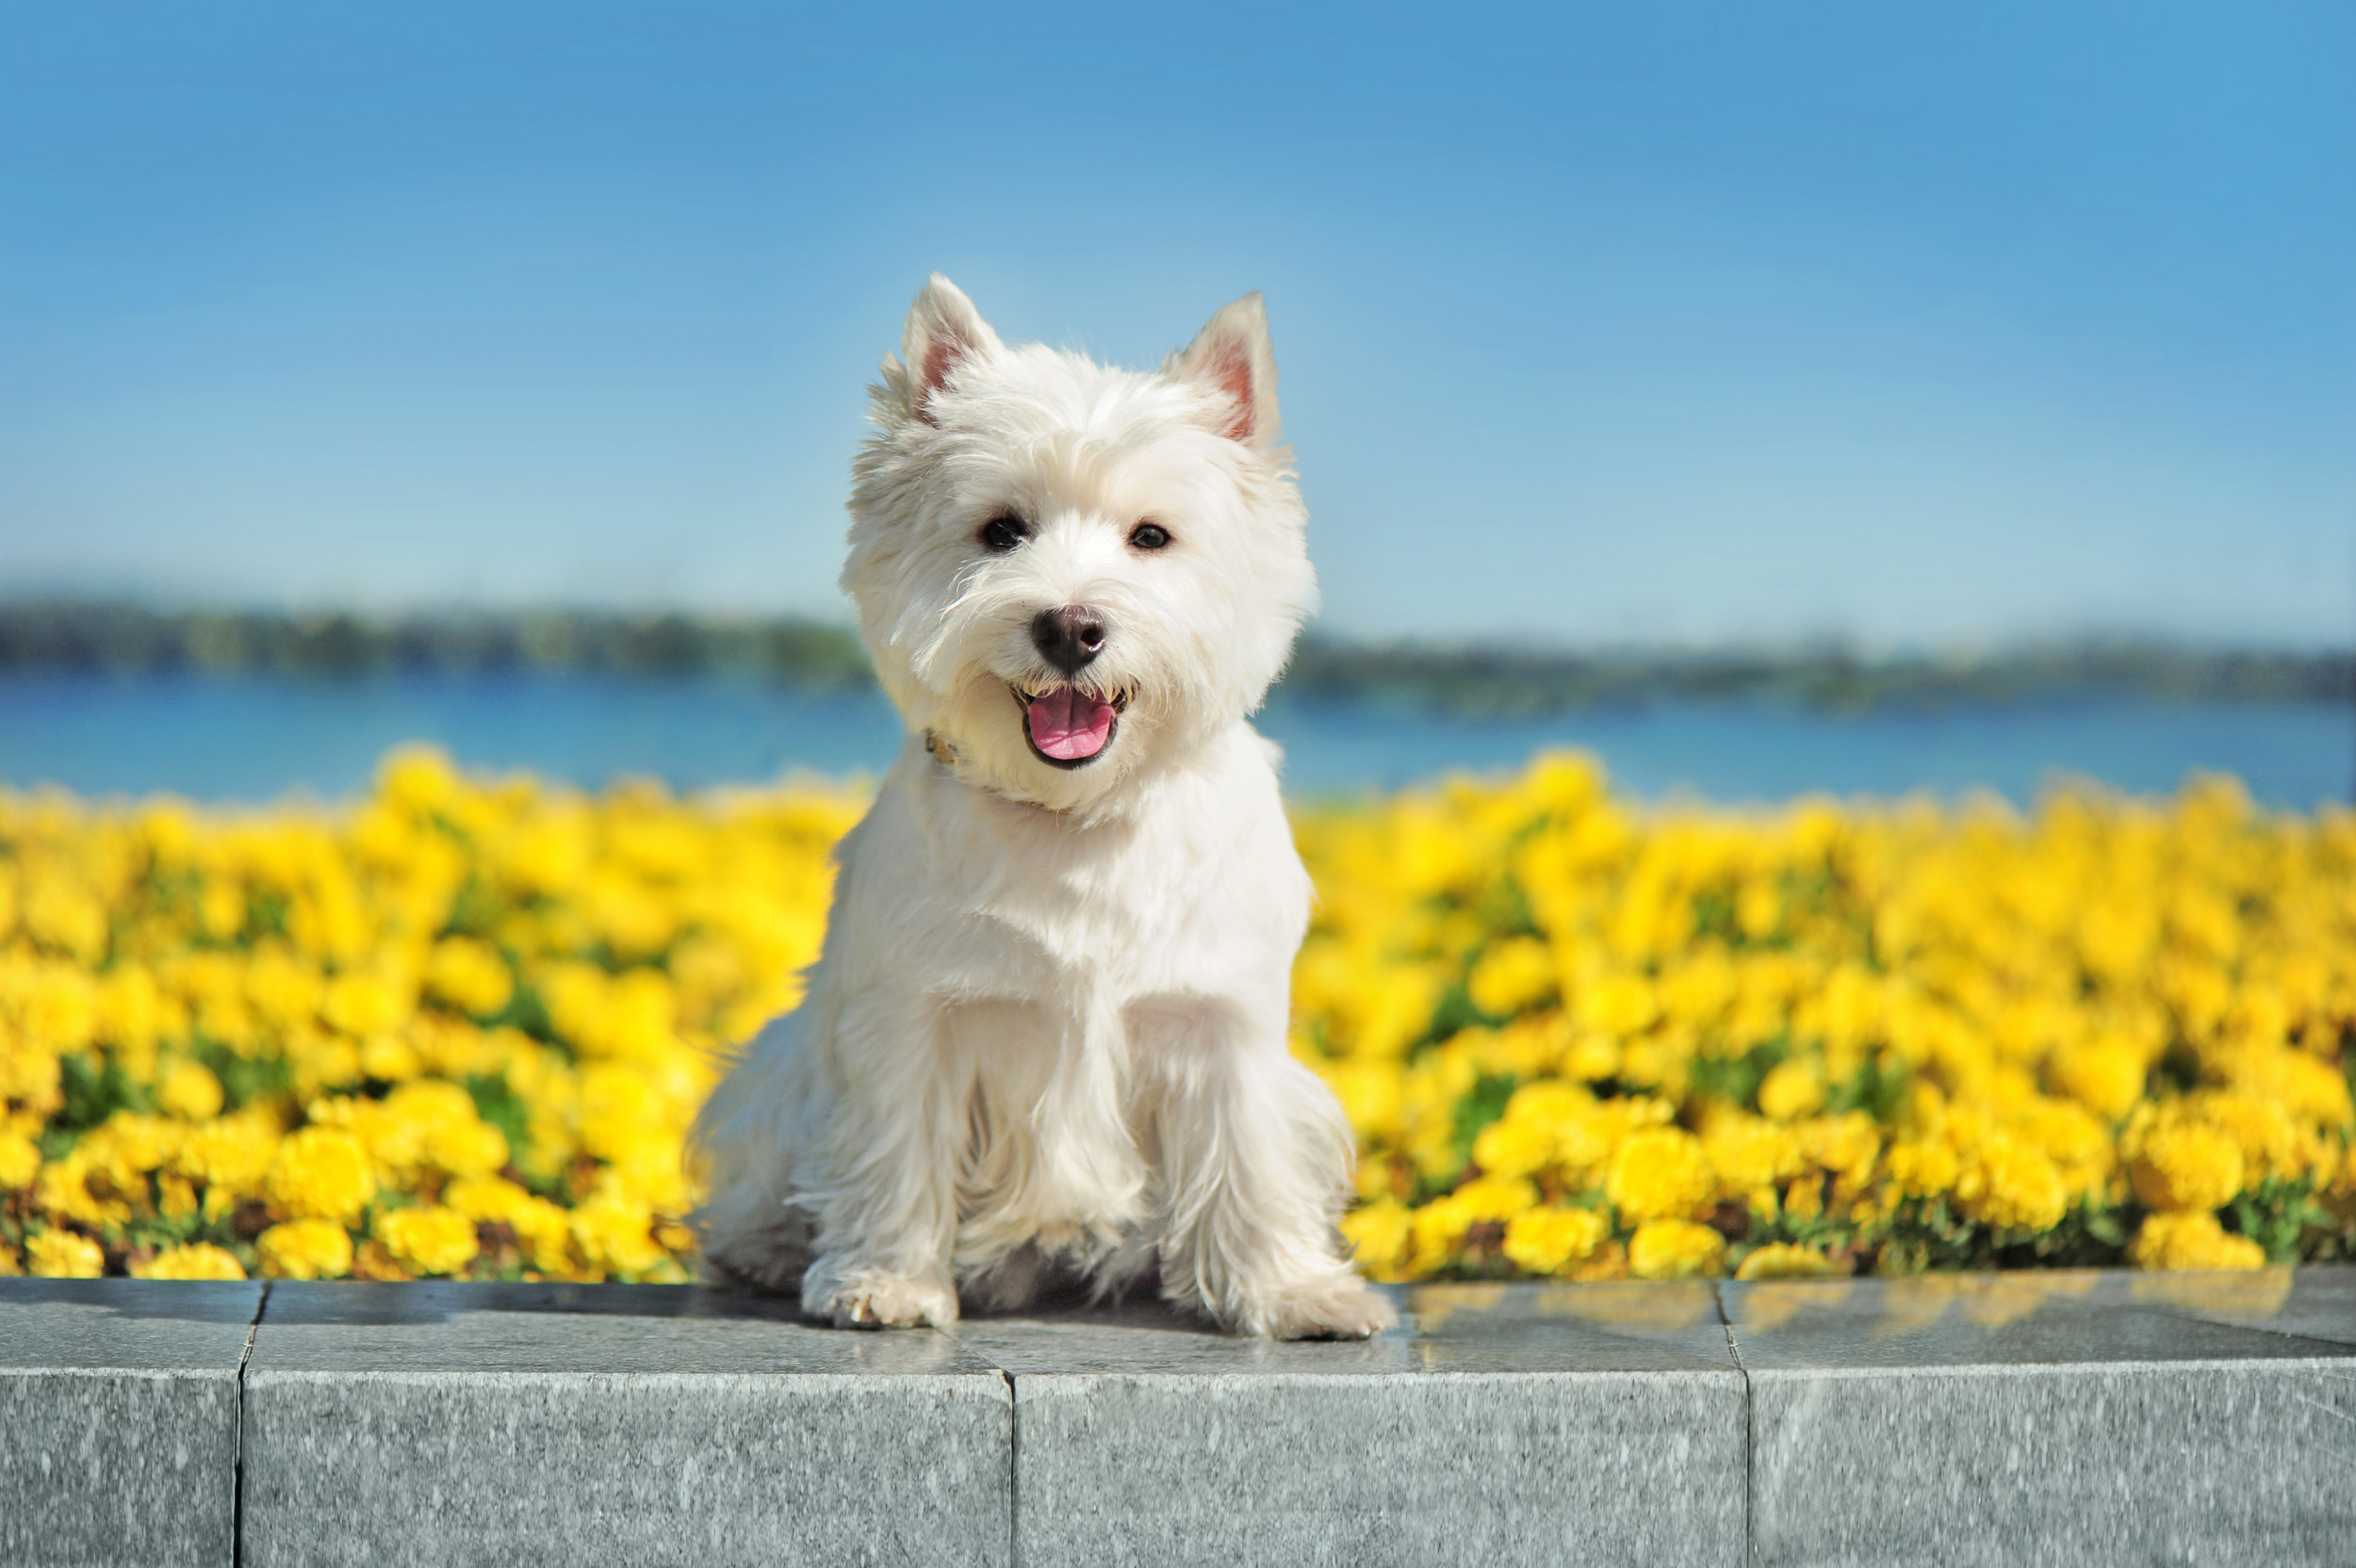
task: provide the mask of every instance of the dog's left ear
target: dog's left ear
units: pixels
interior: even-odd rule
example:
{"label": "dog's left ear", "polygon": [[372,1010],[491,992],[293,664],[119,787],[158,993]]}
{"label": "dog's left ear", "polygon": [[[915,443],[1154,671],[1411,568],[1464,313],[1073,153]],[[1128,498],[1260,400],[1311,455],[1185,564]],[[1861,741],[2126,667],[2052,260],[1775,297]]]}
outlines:
{"label": "dog's left ear", "polygon": [[1247,446],[1264,449],[1275,444],[1280,430],[1276,388],[1277,377],[1262,297],[1256,290],[1222,307],[1175,358],[1171,368],[1175,374],[1216,390],[1233,409],[1219,433]]}

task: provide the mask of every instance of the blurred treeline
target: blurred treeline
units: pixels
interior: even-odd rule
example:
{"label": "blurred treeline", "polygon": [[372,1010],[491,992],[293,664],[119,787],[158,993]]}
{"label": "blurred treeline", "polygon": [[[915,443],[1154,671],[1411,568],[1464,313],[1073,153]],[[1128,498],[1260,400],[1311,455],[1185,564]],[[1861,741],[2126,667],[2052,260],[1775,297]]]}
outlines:
{"label": "blurred treeline", "polygon": [[160,611],[130,603],[0,602],[0,675],[55,671],[134,675],[190,672],[217,675],[349,678],[388,674],[593,673],[675,678],[712,676],[756,677],[810,689],[861,687],[871,683],[868,662],[854,633],[842,626],[803,618],[705,617],[559,609],[501,612],[459,612],[379,617],[342,612],[299,614],[267,611]]}
{"label": "blurred treeline", "polygon": [[[1291,695],[1336,701],[1390,701],[1470,715],[1522,715],[1664,700],[1786,702],[1819,708],[1940,707],[2096,697],[2177,702],[2348,702],[2356,699],[2356,662],[2346,653],[2222,649],[2153,641],[2088,641],[2015,646],[1978,656],[1867,655],[1835,645],[1782,650],[1552,649],[1355,643],[1313,636],[1303,640],[1283,684]],[[0,678],[36,674],[206,675],[343,680],[388,675],[589,674],[649,678],[750,678],[807,690],[854,690],[873,682],[855,633],[837,624],[798,617],[737,617],[557,609],[375,616],[261,611],[167,611],[125,603],[0,601]]]}
{"label": "blurred treeline", "polygon": [[1505,647],[1444,647],[1406,642],[1374,645],[1313,640],[1303,643],[1284,680],[1288,691],[1335,699],[1391,699],[1464,714],[1519,715],[1661,700],[1780,702],[1820,709],[1936,708],[2096,698],[2183,703],[2348,702],[2356,698],[2356,660],[2337,649],[2307,652],[2218,648],[2155,641],[2099,640],[2015,645],[1977,655],[1864,654],[1836,645],[1788,649],[1628,649],[1576,653]]}

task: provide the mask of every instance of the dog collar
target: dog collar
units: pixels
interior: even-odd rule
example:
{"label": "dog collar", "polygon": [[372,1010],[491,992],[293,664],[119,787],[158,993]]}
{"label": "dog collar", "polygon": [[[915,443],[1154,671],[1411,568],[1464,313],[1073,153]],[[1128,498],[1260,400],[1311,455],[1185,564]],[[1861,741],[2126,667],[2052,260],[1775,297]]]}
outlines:
{"label": "dog collar", "polygon": [[1069,808],[1053,807],[1007,795],[989,785],[961,776],[958,772],[961,757],[953,745],[928,727],[922,732],[924,750],[948,772],[954,780],[992,798],[1010,805],[1059,816],[1069,816]]}

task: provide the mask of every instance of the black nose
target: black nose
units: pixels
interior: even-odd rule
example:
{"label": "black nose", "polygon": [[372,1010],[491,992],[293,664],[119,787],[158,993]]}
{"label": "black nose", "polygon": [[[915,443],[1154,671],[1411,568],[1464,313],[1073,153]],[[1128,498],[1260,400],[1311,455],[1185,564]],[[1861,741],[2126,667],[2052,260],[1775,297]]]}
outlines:
{"label": "black nose", "polygon": [[1106,638],[1106,629],[1095,612],[1085,607],[1070,606],[1041,612],[1032,621],[1032,637],[1041,655],[1068,675],[1076,673],[1097,657]]}

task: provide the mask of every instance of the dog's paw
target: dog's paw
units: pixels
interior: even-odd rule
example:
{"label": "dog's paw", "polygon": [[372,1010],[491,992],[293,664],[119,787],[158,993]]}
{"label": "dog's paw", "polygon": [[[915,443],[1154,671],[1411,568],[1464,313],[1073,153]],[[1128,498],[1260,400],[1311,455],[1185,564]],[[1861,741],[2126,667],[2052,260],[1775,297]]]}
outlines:
{"label": "dog's paw", "polygon": [[958,1311],[956,1294],[946,1283],[922,1278],[893,1275],[869,1269],[857,1269],[839,1275],[832,1270],[814,1267],[804,1277],[803,1304],[806,1315],[842,1328],[877,1329],[897,1327],[945,1326],[957,1320]]}
{"label": "dog's paw", "polygon": [[1398,1314],[1387,1297],[1354,1278],[1276,1298],[1263,1309],[1264,1331],[1272,1338],[1361,1340],[1398,1325]]}

